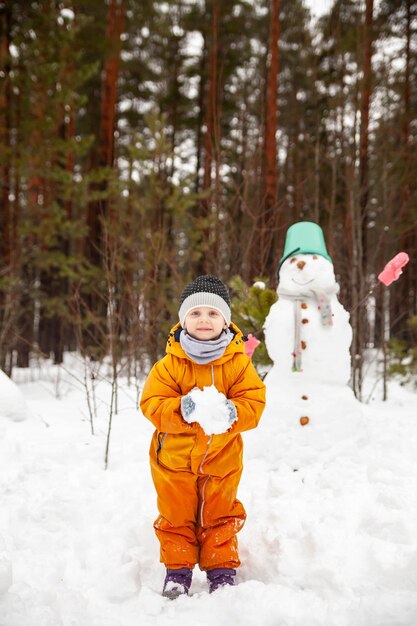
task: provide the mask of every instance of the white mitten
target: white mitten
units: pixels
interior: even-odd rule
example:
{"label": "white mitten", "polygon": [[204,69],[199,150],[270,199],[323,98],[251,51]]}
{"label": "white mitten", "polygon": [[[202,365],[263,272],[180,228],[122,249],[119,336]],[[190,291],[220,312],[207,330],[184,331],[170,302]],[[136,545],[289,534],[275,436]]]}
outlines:
{"label": "white mitten", "polygon": [[228,400],[223,393],[219,392],[213,384],[212,386],[205,387],[201,390],[197,388],[193,389],[189,394],[190,397],[195,404],[192,416],[193,421],[198,422],[207,435],[218,434],[225,433],[238,418],[236,408],[232,401]]}

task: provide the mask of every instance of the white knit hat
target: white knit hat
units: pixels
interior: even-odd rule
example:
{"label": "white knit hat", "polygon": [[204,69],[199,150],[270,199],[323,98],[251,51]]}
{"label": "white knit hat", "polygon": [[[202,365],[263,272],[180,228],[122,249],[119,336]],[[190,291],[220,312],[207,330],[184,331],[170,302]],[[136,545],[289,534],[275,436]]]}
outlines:
{"label": "white knit hat", "polygon": [[217,277],[210,275],[204,275],[196,278],[193,282],[186,286],[180,298],[180,302],[179,317],[181,326],[184,326],[185,319],[190,310],[203,306],[211,307],[219,311],[223,316],[229,327],[231,320],[230,297],[227,286]]}

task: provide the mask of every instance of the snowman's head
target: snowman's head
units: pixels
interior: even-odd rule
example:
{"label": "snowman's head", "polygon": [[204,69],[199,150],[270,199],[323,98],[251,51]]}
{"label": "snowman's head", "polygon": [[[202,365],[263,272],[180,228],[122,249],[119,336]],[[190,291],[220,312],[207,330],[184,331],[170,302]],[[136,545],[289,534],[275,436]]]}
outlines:
{"label": "snowman's head", "polygon": [[290,294],[307,295],[312,292],[316,292],[325,291],[336,286],[336,280],[332,263],[322,256],[317,254],[295,254],[286,259],[282,265],[279,272],[279,288],[283,289]]}

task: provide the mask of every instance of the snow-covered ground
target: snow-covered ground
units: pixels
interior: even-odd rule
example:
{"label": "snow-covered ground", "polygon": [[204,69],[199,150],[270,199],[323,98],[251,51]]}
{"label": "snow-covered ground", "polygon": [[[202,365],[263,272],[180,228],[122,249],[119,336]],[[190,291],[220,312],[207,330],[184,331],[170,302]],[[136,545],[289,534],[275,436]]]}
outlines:
{"label": "snow-covered ground", "polygon": [[[26,400],[28,415],[24,422],[6,415],[5,399],[12,389],[0,386],[0,626],[232,626],[415,626],[417,622],[417,395],[391,382],[388,403],[380,402],[381,390],[377,384],[371,402],[362,407],[367,435],[359,445],[346,442],[311,456],[307,465],[293,469],[285,442],[273,427],[280,408],[269,407],[257,430],[245,434],[245,467],[239,495],[248,512],[248,521],[239,536],[242,565],[238,573],[239,586],[208,594],[204,574],[196,570],[190,596],[171,601],[160,596],[165,571],[159,561],[159,547],[151,525],[156,515],[156,501],[148,467],[148,448],[153,428],[136,408],[136,389],[123,383],[119,392],[119,412],[114,418],[108,470],[103,470],[110,391],[107,382],[97,384],[98,412],[95,436],[91,432],[82,383],[82,366],[74,355],[67,357],[66,371],[51,368],[29,374],[18,370],[15,377]],[[368,393],[375,381],[367,377]]]}

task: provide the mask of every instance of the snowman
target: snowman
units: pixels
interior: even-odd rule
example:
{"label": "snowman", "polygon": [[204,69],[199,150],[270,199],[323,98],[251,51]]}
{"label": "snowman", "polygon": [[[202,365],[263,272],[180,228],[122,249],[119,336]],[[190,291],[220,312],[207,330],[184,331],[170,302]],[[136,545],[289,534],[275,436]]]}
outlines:
{"label": "snowman", "polygon": [[310,222],[299,222],[290,227],[287,233],[284,253],[279,266],[278,300],[271,308],[265,323],[265,336],[268,353],[274,363],[265,380],[267,391],[267,412],[275,422],[277,431],[283,436],[280,448],[282,455],[288,455],[294,464],[304,464],[316,458],[318,452],[335,452],[346,445],[358,442],[364,435],[360,405],[348,384],[350,376],[350,347],[352,336],[348,313],[338,301],[339,286],[336,281],[332,261],[327,251],[322,230],[317,224]]}

